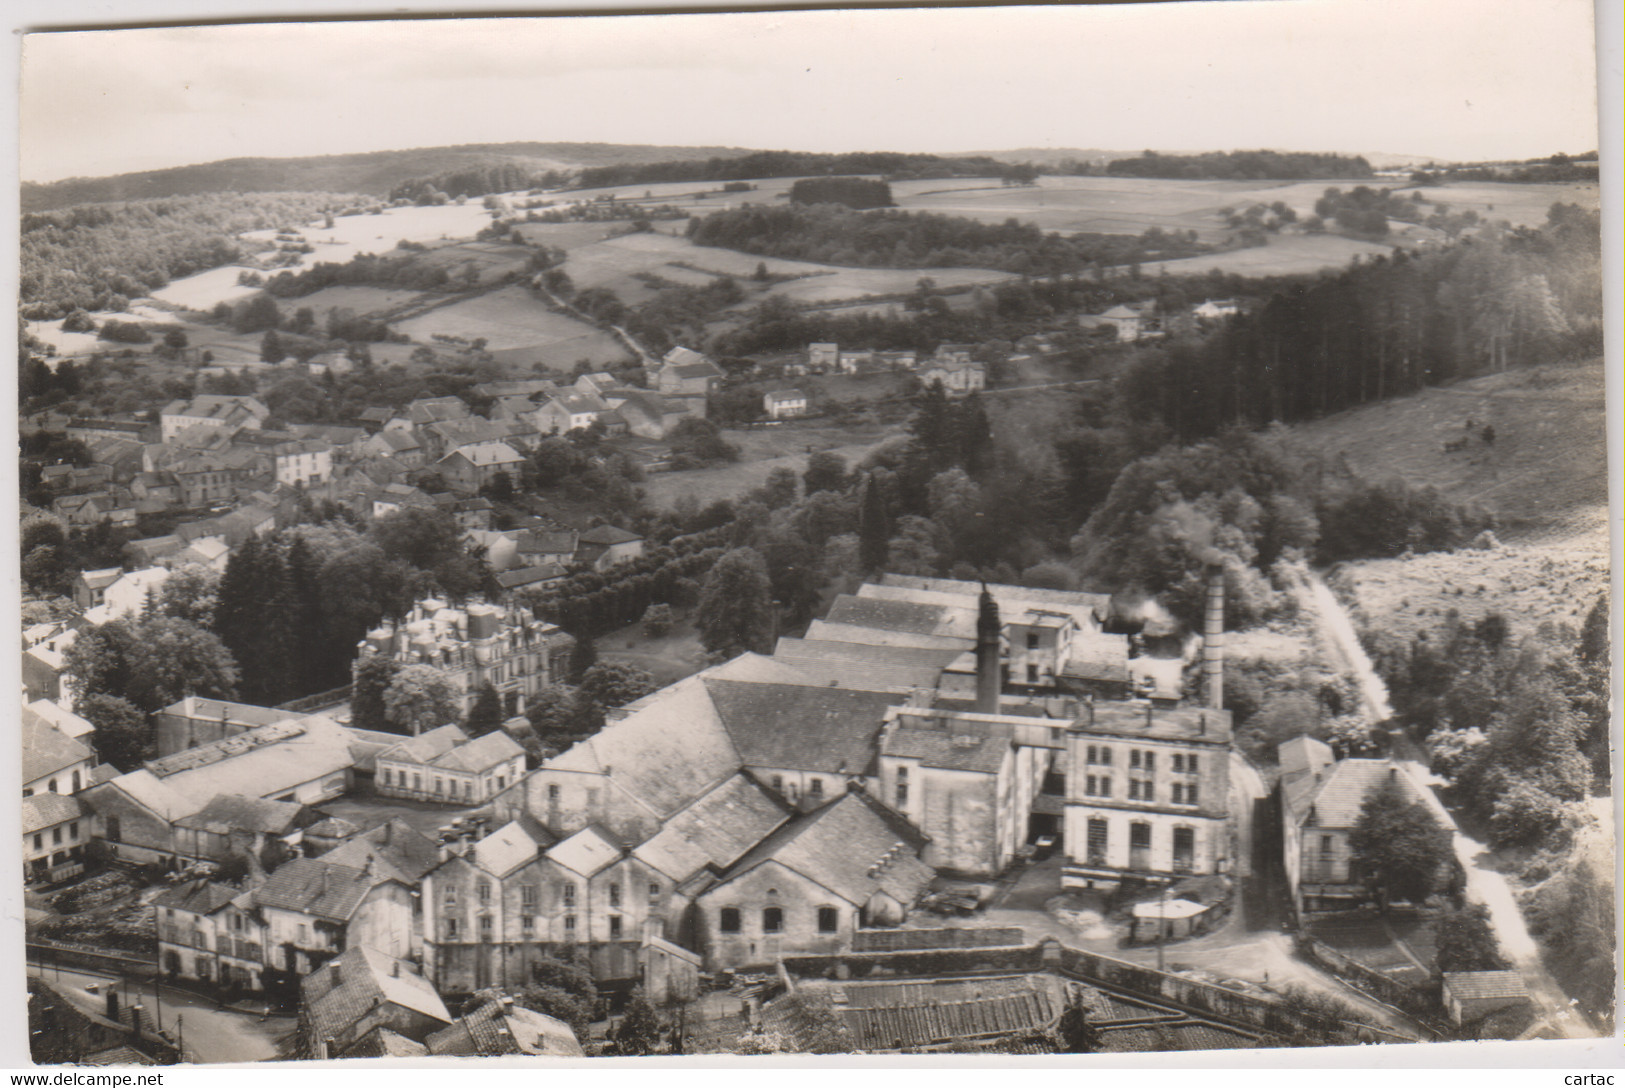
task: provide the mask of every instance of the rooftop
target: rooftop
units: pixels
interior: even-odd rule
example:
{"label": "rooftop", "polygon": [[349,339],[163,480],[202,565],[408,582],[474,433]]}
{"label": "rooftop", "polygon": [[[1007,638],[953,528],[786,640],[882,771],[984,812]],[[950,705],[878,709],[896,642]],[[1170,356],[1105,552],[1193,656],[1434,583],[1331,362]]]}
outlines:
{"label": "rooftop", "polygon": [[22,780],[26,784],[48,777],[82,762],[94,762],[94,755],[89,747],[38,716],[24,715],[22,726]]}
{"label": "rooftop", "polygon": [[385,879],[380,875],[322,859],[297,858],[280,865],[252,894],[256,903],[262,906],[293,911],[332,921],[344,922],[350,918],[370,890]]}

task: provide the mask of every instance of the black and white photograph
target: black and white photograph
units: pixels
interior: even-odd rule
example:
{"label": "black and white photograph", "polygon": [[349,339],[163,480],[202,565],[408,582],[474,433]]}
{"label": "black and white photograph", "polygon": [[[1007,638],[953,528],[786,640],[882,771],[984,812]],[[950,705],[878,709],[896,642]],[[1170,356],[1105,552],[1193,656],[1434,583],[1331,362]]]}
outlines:
{"label": "black and white photograph", "polygon": [[1609,414],[1618,411],[1618,129],[1604,148],[1592,0],[1174,0],[1112,4],[541,13],[213,11],[212,18],[39,7],[17,35],[17,595],[21,851],[6,885],[11,1065],[123,1067],[373,1059],[431,1069],[497,1057],[562,1068],[577,1059],[873,1056],[1107,1062],[1168,1053],[1279,1067],[1308,1047],[1347,1067],[1424,1064],[1430,1050],[1620,1063],[1613,557]]}

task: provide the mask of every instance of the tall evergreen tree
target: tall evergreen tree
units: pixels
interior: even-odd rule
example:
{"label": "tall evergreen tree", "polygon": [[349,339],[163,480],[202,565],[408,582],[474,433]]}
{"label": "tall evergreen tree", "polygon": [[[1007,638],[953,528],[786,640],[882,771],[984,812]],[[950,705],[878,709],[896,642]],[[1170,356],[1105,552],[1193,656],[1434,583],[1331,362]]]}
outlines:
{"label": "tall evergreen tree", "polygon": [[388,731],[383,695],[393,681],[398,667],[393,660],[381,654],[373,654],[360,663],[355,670],[351,699],[351,720],[355,728],[373,731]]}
{"label": "tall evergreen tree", "polygon": [[859,558],[863,571],[867,575],[883,569],[886,563],[888,543],[891,533],[891,524],[882,490],[876,483],[872,474],[866,473],[863,479],[859,508],[858,536],[859,540]]}
{"label": "tall evergreen tree", "polygon": [[471,736],[483,736],[500,728],[503,720],[503,704],[501,696],[490,682],[486,681],[479,686],[463,723],[465,731]]}
{"label": "tall evergreen tree", "polygon": [[770,582],[762,556],[751,548],[737,548],[724,555],[706,578],[694,618],[705,650],[716,656],[730,658],[748,651],[769,652],[773,625]]}

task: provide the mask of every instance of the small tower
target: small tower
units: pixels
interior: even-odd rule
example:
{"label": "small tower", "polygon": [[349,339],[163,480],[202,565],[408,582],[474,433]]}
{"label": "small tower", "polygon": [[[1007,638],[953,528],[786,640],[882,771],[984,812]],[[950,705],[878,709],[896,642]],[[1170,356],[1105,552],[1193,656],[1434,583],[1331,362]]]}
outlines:
{"label": "small tower", "polygon": [[997,604],[984,583],[979,598],[976,652],[976,691],[975,712],[993,714],[998,712],[1002,680],[1001,643],[1001,625]]}

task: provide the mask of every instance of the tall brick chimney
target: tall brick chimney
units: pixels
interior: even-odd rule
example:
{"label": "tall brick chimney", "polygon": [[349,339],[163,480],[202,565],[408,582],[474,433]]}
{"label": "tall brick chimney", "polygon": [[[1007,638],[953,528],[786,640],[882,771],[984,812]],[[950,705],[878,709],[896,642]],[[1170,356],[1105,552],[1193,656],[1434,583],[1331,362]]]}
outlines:
{"label": "tall brick chimney", "polygon": [[1202,651],[1206,706],[1215,709],[1223,709],[1223,672],[1225,604],[1224,573],[1222,565],[1214,564],[1207,568],[1207,588]]}
{"label": "tall brick chimney", "polygon": [[1001,625],[997,605],[984,582],[979,598],[976,652],[976,692],[975,709],[976,713],[993,714],[998,713],[1002,679],[1001,646]]}

